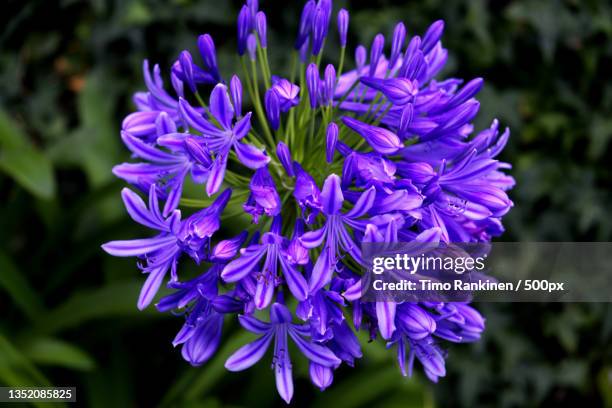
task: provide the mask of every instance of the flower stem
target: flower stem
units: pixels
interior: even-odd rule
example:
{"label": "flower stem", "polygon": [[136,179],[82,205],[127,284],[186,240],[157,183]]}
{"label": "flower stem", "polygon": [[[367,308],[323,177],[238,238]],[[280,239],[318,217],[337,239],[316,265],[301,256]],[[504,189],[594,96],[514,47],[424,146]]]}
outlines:
{"label": "flower stem", "polygon": [[256,65],[254,61],[251,61],[251,66],[254,88],[253,86],[254,91],[253,104],[258,117],[264,130],[264,134],[271,149],[275,148],[274,138],[268,125],[267,119],[263,110],[259,93],[259,89]]}

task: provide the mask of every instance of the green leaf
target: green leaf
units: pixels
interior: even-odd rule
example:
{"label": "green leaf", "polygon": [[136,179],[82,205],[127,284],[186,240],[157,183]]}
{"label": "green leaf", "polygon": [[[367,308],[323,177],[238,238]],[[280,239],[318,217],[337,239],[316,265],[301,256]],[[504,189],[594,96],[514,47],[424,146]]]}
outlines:
{"label": "green leaf", "polygon": [[32,320],[36,320],[43,313],[43,305],[40,300],[40,298],[10,258],[4,252],[0,251],[0,285],[10,296],[18,307],[23,311],[26,316]]}
{"label": "green leaf", "polygon": [[73,327],[94,319],[121,316],[150,316],[163,317],[164,315],[158,313],[151,307],[144,311],[139,311],[136,306],[138,295],[142,286],[142,282],[121,282],[97,289],[78,291],[64,303],[44,315],[31,332],[38,334],[50,334]]}
{"label": "green leaf", "polygon": [[100,187],[113,178],[112,167],[120,161],[123,150],[121,146],[115,117],[113,113],[115,97],[108,85],[109,79],[100,72],[95,72],[87,76],[84,87],[78,95],[77,105],[79,116],[79,126],[69,135],[51,147],[50,154],[55,163],[63,165],[78,165],[84,170],[92,186]]}
{"label": "green leaf", "polygon": [[[48,379],[34,366],[30,360],[26,357],[4,336],[0,333],[0,381],[3,386],[21,387],[28,386],[48,387],[52,385]],[[40,402],[32,402],[35,406],[48,408],[53,407],[64,407],[65,405],[60,403]]]}
{"label": "green leaf", "polygon": [[50,161],[45,154],[33,146],[24,132],[14,124],[12,120],[4,111],[0,110],[0,169],[9,175],[18,183],[32,194],[40,198],[47,199],[53,198],[56,189],[52,166]]}
{"label": "green leaf", "polygon": [[81,371],[92,371],[96,366],[95,361],[83,350],[71,344],[55,338],[46,338],[36,338],[24,345],[23,353],[34,362],[43,365],[50,365],[63,367]]}

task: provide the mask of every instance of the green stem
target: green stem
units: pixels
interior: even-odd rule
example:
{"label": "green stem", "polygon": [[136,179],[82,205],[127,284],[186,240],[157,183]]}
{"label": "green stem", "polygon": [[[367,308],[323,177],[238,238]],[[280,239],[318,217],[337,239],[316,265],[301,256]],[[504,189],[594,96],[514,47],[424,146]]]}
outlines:
{"label": "green stem", "polygon": [[264,131],[265,136],[270,148],[273,149],[275,148],[274,138],[268,125],[267,119],[263,110],[259,93],[259,87],[258,82],[257,71],[255,61],[251,61],[251,65],[254,87],[254,93],[253,104],[259,120]]}
{"label": "green stem", "polygon": [[206,103],[204,101],[197,91],[195,92],[195,96],[200,105],[206,110],[208,110]]}
{"label": "green stem", "polygon": [[342,73],[344,64],[346,47],[342,47],[341,49],[339,66],[337,74],[338,81]]}
{"label": "green stem", "polygon": [[267,53],[267,48],[262,48],[260,44],[259,39],[257,39],[257,57],[259,64],[261,68],[264,81],[265,88],[268,89],[270,88],[270,70],[268,62]]}

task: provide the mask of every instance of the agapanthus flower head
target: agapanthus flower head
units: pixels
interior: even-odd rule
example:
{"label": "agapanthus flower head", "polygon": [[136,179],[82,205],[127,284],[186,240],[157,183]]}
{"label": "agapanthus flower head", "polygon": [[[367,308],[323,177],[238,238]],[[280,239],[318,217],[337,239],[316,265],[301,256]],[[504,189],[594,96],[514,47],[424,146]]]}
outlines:
{"label": "agapanthus flower head", "polygon": [[[266,16],[256,0],[247,0],[237,15],[238,53],[243,62],[235,68],[239,75],[220,73],[213,38],[207,33],[196,38],[201,59],[184,50],[165,72],[158,66],[143,62],[144,90],[133,95],[136,111],[123,119],[120,136],[132,155],[132,161],[114,166],[113,173],[135,187],[121,192],[127,212],[134,221],[152,231],[149,238],[108,242],[102,248],[113,256],[138,257],[138,267],[147,276],[136,305],[142,310],[153,302],[160,287],[165,284],[171,292],[155,304],[160,312],[179,311],[185,320],[172,343],[181,349],[182,357],[195,367],[206,363],[221,345],[225,316],[230,315],[258,338],[236,350],[224,364],[229,371],[241,371],[258,362],[274,342],[272,362],[279,394],[288,403],[293,397],[292,358],[307,358],[311,383],[321,391],[333,385],[334,372],[342,363],[352,367],[363,354],[355,331],[364,330],[371,340],[381,339],[396,351],[400,374],[410,375],[416,360],[433,382],[446,375],[444,342],[476,342],[485,328],[485,319],[468,303],[434,302],[365,301],[362,297],[363,243],[390,244],[401,242],[417,245],[487,242],[503,232],[502,217],[514,206],[507,194],[515,182],[506,172],[512,166],[497,159],[509,139],[509,129],[501,130],[496,119],[487,130],[475,131],[472,122],[480,108],[477,96],[484,83],[481,77],[466,81],[438,77],[449,56],[441,41],[445,23],[437,21],[422,34],[407,39],[405,23],[396,24],[390,43],[390,55],[385,55],[385,39],[381,33],[372,38],[371,47],[355,46],[353,63],[345,62],[349,17],[348,10],[338,10],[336,20],[341,50],[338,64],[319,62],[337,60],[324,48],[334,10],[331,0],[308,0],[302,10],[293,52],[299,72],[274,72],[269,63],[268,52],[287,53],[269,46]],[[200,274],[187,278],[183,267],[192,261]],[[186,182],[202,187],[186,197]],[[289,338],[300,351],[289,358]],[[255,317],[259,310],[267,310],[267,322]]]}

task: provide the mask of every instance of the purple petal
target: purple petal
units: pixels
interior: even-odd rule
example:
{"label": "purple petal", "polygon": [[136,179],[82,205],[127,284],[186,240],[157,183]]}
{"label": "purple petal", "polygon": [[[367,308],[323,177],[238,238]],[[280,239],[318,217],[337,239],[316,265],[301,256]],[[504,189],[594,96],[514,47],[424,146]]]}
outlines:
{"label": "purple petal", "polygon": [[360,299],[362,294],[362,285],[361,280],[359,280],[347,288],[345,292],[341,293],[346,300],[350,301],[354,301]]}
{"label": "purple petal", "polygon": [[327,229],[328,228],[324,227],[317,230],[305,232],[303,235],[298,238],[304,247],[310,249],[320,246],[323,242],[325,238]]}
{"label": "purple petal", "polygon": [[358,218],[365,215],[370,209],[374,203],[376,195],[376,191],[374,187],[370,187],[369,189],[362,193],[352,209],[347,213],[346,212],[345,217],[350,218]]}
{"label": "purple petal", "polygon": [[225,367],[227,370],[235,372],[245,370],[258,362],[263,356],[267,350],[273,337],[273,331],[270,331],[258,339],[241,347],[231,355],[225,363]]}
{"label": "purple petal", "polygon": [[430,243],[434,243],[438,244],[440,241],[442,233],[441,229],[437,227],[433,227],[423,231],[415,238],[415,242]]}
{"label": "purple petal", "polygon": [[270,158],[261,150],[249,144],[245,144],[238,142],[234,144],[234,148],[239,159],[241,163],[248,167],[252,169],[258,169],[265,166],[266,164],[270,162]]}
{"label": "purple petal", "polygon": [[393,154],[403,147],[402,142],[396,134],[384,128],[373,126],[343,115],[342,120],[344,124],[362,136],[374,150],[382,154]]}
{"label": "purple petal", "polygon": [[291,322],[292,318],[291,313],[288,308],[284,305],[279,303],[274,303],[270,309],[270,321],[274,324],[278,324],[287,323]]}
{"label": "purple petal", "polygon": [[219,315],[217,316],[211,316],[202,326],[197,328],[194,334],[186,343],[182,349],[182,355],[192,366],[199,366],[209,360],[218,348],[220,342],[223,323],[223,317]]}
{"label": "purple petal", "polygon": [[220,241],[212,250],[211,259],[215,260],[228,261],[235,256],[238,251],[246,239],[248,235],[248,231],[244,231],[237,236],[231,239],[225,240]]}
{"label": "purple petal", "polygon": [[439,40],[444,30],[444,20],[438,20],[431,25],[428,29],[423,38],[421,48],[426,55],[435,45]]}
{"label": "purple petal", "polygon": [[333,253],[334,249],[329,247],[325,247],[316,262],[309,280],[309,290],[312,294],[327,284],[331,279],[332,272],[335,266],[335,254]]}
{"label": "purple petal", "polygon": [[396,302],[384,302],[376,302],[376,313],[378,321],[378,327],[380,331],[382,337],[387,340],[391,338],[392,335],[396,328],[394,320],[395,322]]}
{"label": "purple petal", "polygon": [[331,174],[326,179],[320,196],[323,207],[323,211],[328,215],[333,215],[338,213],[342,206],[344,199],[341,187],[341,179],[335,174]]}
{"label": "purple petal", "polygon": [[210,98],[210,110],[212,114],[225,129],[231,129],[232,120],[234,116],[234,111],[226,86],[222,84],[217,84],[211,93]]}
{"label": "purple petal", "polygon": [[157,268],[150,272],[141,290],[138,301],[137,306],[139,310],[143,310],[151,303],[157,292],[168,269],[164,267]]}
{"label": "purple petal", "polygon": [[253,333],[258,334],[263,334],[269,331],[272,327],[269,323],[261,321],[252,316],[248,315],[239,315],[238,318],[240,325],[245,329]]}
{"label": "purple petal", "polygon": [[446,374],[444,358],[439,349],[434,345],[421,342],[415,343],[414,349],[416,356],[426,369],[432,373],[435,377],[442,377]]}
{"label": "purple petal", "polygon": [[280,260],[283,272],[287,285],[294,296],[297,300],[302,301],[306,299],[308,295],[308,285],[305,279],[301,273],[293,266],[289,263],[285,257],[281,256]]}
{"label": "purple petal", "polygon": [[179,182],[174,186],[168,195],[166,202],[163,209],[163,216],[166,217],[171,213],[178,207],[182,193],[183,185],[183,180],[185,176],[185,173],[178,175]]}
{"label": "purple petal", "polygon": [[206,135],[215,135],[220,136],[222,135],[222,131],[208,122],[203,116],[201,112],[192,107],[185,99],[179,97],[179,111],[183,119],[189,126]]}
{"label": "purple petal", "polygon": [[128,240],[121,240],[113,241],[103,244],[102,247],[105,251],[111,255],[121,257],[140,256],[160,249],[170,245],[176,243],[176,238],[171,235],[167,236],[159,236],[151,238]]}
{"label": "purple petal", "polygon": [[209,197],[216,193],[220,188],[223,181],[227,164],[227,157],[217,157],[213,163],[209,177],[207,181],[206,190],[207,194]]}
{"label": "purple petal", "polygon": [[290,403],[294,390],[293,383],[291,362],[289,356],[289,351],[287,345],[286,327],[280,325],[276,337],[274,354],[275,364],[274,362],[276,386],[280,396],[286,403]]}
{"label": "purple petal", "polygon": [[328,348],[319,344],[303,339],[294,329],[293,327],[289,327],[289,334],[303,355],[313,362],[326,367],[334,367],[340,364],[341,360]]}
{"label": "purple petal", "polygon": [[135,222],[153,229],[161,231],[168,231],[168,227],[159,219],[149,212],[144,202],[139,195],[127,188],[124,188],[121,193],[127,212]]}
{"label": "purple petal", "polygon": [[155,121],[160,113],[159,111],[144,111],[140,112],[134,112],[125,117],[122,123],[122,129],[135,136],[144,137],[154,134],[156,131]]}
{"label": "purple petal", "polygon": [[254,303],[256,308],[260,310],[264,309],[269,306],[272,301],[274,294],[276,285],[273,278],[262,277],[262,278],[258,280],[254,297]]}
{"label": "purple petal", "polygon": [[238,141],[248,134],[251,128],[251,119],[252,113],[248,112],[243,118],[237,121],[233,129],[233,133]]}
{"label": "purple petal", "polygon": [[224,281],[229,282],[235,282],[245,277],[256,267],[258,263],[266,253],[266,247],[262,245],[256,245],[242,250],[242,256],[226,265],[221,274]]}
{"label": "purple petal", "polygon": [[322,391],[331,385],[333,381],[333,370],[329,367],[328,367],[314,363],[311,363],[309,369],[310,378],[314,385],[318,387]]}
{"label": "purple petal", "polygon": [[337,125],[333,122],[328,125],[326,136],[326,161],[332,164],[338,138],[338,134],[339,130]]}
{"label": "purple petal", "polygon": [[341,245],[344,250],[349,253],[354,260],[359,264],[363,264],[363,261],[360,246],[356,243],[354,241],[347,230],[343,224],[338,229],[339,236]]}
{"label": "purple petal", "polygon": [[212,161],[208,151],[205,148],[205,143],[202,142],[202,138],[188,137],[184,139],[184,145],[186,150],[190,155],[192,160],[206,167],[211,167]]}
{"label": "purple petal", "polygon": [[157,149],[132,136],[126,132],[121,132],[121,138],[130,151],[140,158],[158,163],[173,163],[180,162],[181,158]]}
{"label": "purple petal", "polygon": [[417,305],[405,303],[405,304],[400,305],[400,309],[398,309],[398,323],[402,330],[411,338],[417,340],[422,339],[435,332],[436,328],[436,322],[430,315],[430,314]]}
{"label": "purple petal", "polygon": [[236,112],[236,117],[242,117],[242,94],[243,90],[241,82],[239,76],[233,75],[230,81],[230,92],[232,99],[233,105]]}

